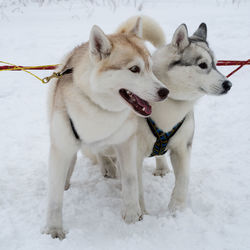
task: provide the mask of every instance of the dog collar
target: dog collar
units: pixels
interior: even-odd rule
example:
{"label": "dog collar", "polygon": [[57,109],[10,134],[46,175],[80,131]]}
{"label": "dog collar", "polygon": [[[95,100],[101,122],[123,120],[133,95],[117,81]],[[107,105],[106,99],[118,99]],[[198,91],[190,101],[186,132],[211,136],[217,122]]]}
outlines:
{"label": "dog collar", "polygon": [[169,141],[179,129],[182,125],[185,119],[185,116],[181,121],[174,126],[171,131],[167,132],[162,131],[160,128],[158,128],[154,121],[150,118],[146,118],[146,120],[150,129],[152,133],[156,138],[150,157],[155,156],[163,155],[169,150],[167,149],[166,149],[169,142]]}

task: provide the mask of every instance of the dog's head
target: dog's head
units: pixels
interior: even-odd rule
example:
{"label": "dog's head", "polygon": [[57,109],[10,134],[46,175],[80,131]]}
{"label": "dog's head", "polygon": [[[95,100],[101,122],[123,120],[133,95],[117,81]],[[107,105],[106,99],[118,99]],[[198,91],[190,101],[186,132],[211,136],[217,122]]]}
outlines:
{"label": "dog's head", "polygon": [[103,31],[97,26],[93,27],[90,35],[89,46],[89,54],[92,64],[90,82],[90,86],[92,94],[91,98],[105,109],[112,111],[120,111],[128,107],[132,108],[138,115],[147,116],[151,114],[151,107],[148,102],[156,102],[164,100],[168,94],[168,90],[155,76],[152,71],[151,57],[148,51],[144,45],[143,41],[140,37],[142,28],[141,27],[142,24],[139,18],[134,28],[127,34],[121,34],[105,35]]}
{"label": "dog's head", "polygon": [[218,71],[216,67],[216,61],[214,55],[207,42],[207,27],[205,23],[202,23],[196,31],[191,37],[188,37],[188,32],[185,24],[180,25],[175,32],[171,44],[167,45],[161,49],[157,50],[153,56],[154,68],[154,72],[159,79],[165,84],[170,91],[169,97],[179,100],[195,100],[205,94],[218,95],[226,94],[230,89],[232,85],[223,74]]}

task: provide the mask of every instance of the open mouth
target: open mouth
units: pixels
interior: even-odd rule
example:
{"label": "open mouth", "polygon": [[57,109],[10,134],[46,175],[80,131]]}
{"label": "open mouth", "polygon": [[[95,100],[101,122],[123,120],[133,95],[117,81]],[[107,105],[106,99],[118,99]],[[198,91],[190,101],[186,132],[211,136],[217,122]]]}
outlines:
{"label": "open mouth", "polygon": [[119,92],[121,96],[126,102],[130,104],[134,110],[135,111],[141,115],[144,116],[148,116],[151,114],[152,110],[152,109],[148,102],[142,99],[141,98],[130,91],[125,89],[120,89]]}

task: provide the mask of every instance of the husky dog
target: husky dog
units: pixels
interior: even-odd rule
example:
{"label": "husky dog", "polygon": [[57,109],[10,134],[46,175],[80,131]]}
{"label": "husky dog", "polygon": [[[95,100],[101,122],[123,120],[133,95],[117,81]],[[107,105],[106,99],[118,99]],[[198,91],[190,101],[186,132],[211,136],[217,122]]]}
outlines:
{"label": "husky dog", "polygon": [[[207,42],[207,27],[205,23],[202,23],[191,37],[188,36],[188,31],[185,24],[180,25],[174,33],[171,43],[166,45],[160,42],[165,40],[162,36],[161,28],[151,18],[143,17],[143,38],[147,39],[158,47],[152,57],[153,63],[153,72],[161,82],[162,81],[169,90],[169,96],[166,101],[153,105],[151,118],[160,130],[167,132],[173,130],[172,128],[179,124],[179,128],[170,139],[164,152],[170,150],[170,156],[175,176],[175,184],[169,205],[169,210],[173,213],[184,208],[186,204],[188,190],[190,157],[194,130],[194,105],[198,99],[205,95],[222,95],[227,93],[233,84],[222,74],[217,70],[215,57]],[[142,166],[144,157],[153,156],[152,151],[156,142],[156,138],[152,133],[145,119],[137,117],[138,121],[137,140],[137,168],[138,184],[139,196],[138,197],[142,212],[145,211],[142,177]],[[164,176],[169,170],[164,155],[156,157],[156,169],[153,175]],[[102,172],[111,177],[115,176],[116,170],[115,166],[103,156],[102,167]],[[119,27],[118,31],[126,33],[137,18],[133,17]],[[151,29],[146,29],[146,36],[144,36],[144,31],[148,25]]]}
{"label": "husky dog", "polygon": [[[50,92],[49,100],[50,134],[51,141],[49,161],[49,177],[47,223],[45,233],[50,234],[53,238],[57,237],[61,239],[65,237],[62,224],[62,213],[63,191],[69,187],[66,179],[70,178],[75,164],[77,151],[85,144],[96,151],[104,150],[106,146],[116,145],[116,153],[120,160],[120,165],[123,172],[123,218],[128,221],[135,217],[140,218],[142,213],[138,201],[138,192],[133,180],[136,169],[136,138],[134,134],[137,129],[137,115],[145,117],[151,115],[151,107],[148,102],[156,102],[164,100],[168,94],[168,90],[152,73],[150,54],[144,45],[144,41],[140,37],[142,21],[138,20],[130,32],[123,34],[106,35],[99,27],[93,25],[88,42],[74,49],[66,58],[60,69],[62,77],[54,82]],[[137,114],[133,115],[132,110]]]}

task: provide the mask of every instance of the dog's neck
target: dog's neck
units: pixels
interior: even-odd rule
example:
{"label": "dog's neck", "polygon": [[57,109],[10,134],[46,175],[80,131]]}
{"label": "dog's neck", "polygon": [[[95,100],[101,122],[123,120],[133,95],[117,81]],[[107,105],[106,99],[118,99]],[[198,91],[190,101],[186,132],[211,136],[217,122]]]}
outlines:
{"label": "dog's neck", "polygon": [[196,101],[184,101],[176,100],[171,98],[167,98],[164,102],[154,104],[152,107],[152,118],[161,129],[165,131],[168,131],[185,117],[189,112],[193,110],[193,107]]}

